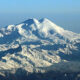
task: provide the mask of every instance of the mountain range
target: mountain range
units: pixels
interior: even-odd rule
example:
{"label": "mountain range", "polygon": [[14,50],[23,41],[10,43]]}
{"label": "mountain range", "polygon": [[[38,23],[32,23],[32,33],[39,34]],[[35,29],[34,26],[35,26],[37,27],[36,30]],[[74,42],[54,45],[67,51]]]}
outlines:
{"label": "mountain range", "polygon": [[80,71],[80,34],[75,33],[71,31],[65,30],[61,27],[57,25],[51,21],[45,18],[43,19],[38,20],[34,18],[33,19],[29,19],[22,22],[16,25],[11,25],[1,28],[0,29],[0,67],[1,73],[5,70],[13,70],[13,72],[15,73],[15,69],[22,68],[29,72],[41,72],[43,73],[49,71],[69,72],[76,72]]}

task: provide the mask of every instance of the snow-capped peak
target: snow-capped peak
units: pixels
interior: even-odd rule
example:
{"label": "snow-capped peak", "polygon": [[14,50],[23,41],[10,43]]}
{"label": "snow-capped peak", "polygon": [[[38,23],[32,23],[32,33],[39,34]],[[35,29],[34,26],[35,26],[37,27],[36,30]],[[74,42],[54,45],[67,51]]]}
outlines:
{"label": "snow-capped peak", "polygon": [[50,21],[50,20],[46,18],[43,18],[39,20],[40,23],[41,21],[41,23],[45,21]]}
{"label": "snow-capped peak", "polygon": [[[38,31],[42,31],[43,32],[48,33],[50,30],[54,32],[62,34],[60,33],[64,32],[64,29],[58,26],[51,21],[46,18],[41,19],[38,21],[37,19],[33,18],[34,19],[29,19],[23,22],[24,23],[28,24],[29,25],[36,24],[36,29],[37,27]],[[35,26],[34,25],[34,27],[35,27]]]}
{"label": "snow-capped peak", "polygon": [[23,22],[21,22],[29,25],[36,23],[39,23],[37,19],[33,18],[26,20]]}
{"label": "snow-capped peak", "polygon": [[63,36],[71,40],[75,40],[73,39],[75,35],[75,39],[78,38],[79,35],[76,34],[70,31],[65,30],[51,21],[46,18],[45,18],[38,20],[34,18],[26,20],[20,24],[16,25],[17,26],[12,25],[8,26],[8,29],[11,30],[17,28],[19,33],[20,34],[24,36],[25,35],[26,36],[35,35],[39,37],[39,36],[42,37],[46,38],[49,37],[53,36],[54,34],[58,34],[59,36]]}
{"label": "snow-capped peak", "polygon": [[64,29],[58,26],[54,23],[46,18],[39,20],[41,22],[41,26],[42,30],[43,31],[47,33],[49,33],[49,31],[52,31],[54,33],[55,32],[61,34],[64,32]]}

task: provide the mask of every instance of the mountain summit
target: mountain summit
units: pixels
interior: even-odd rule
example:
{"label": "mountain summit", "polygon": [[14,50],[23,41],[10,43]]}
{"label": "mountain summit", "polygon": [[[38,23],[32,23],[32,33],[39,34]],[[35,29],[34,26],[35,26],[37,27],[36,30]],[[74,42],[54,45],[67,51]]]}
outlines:
{"label": "mountain summit", "polygon": [[[10,70],[17,68],[22,68],[29,72],[39,72],[37,71],[43,72],[51,70],[55,71],[59,71],[63,72],[67,71],[75,71],[75,72],[80,70],[79,68],[80,66],[80,62],[79,64],[80,58],[80,34],[75,33],[67,30],[65,30],[51,21],[45,18],[43,19],[38,20],[34,18],[35,19],[29,19],[24,21],[19,24],[15,25],[10,25],[6,27],[0,29],[0,69],[3,70],[3,69]],[[69,67],[66,67],[67,66]]]}
{"label": "mountain summit", "polygon": [[50,31],[58,33],[60,33],[64,31],[63,29],[52,22],[46,18],[42,19],[39,20],[39,21],[36,19],[29,19],[23,22],[24,23],[30,25],[35,24],[36,28],[36,30],[37,28],[39,32],[40,31],[44,33],[49,33]]}
{"label": "mountain summit", "polygon": [[29,25],[30,25],[35,23],[39,21],[38,20],[34,18],[33,19],[29,19],[24,21],[25,22],[21,22]]}
{"label": "mountain summit", "polygon": [[52,38],[50,37],[56,35],[61,36],[67,38],[70,40],[74,40],[74,39],[78,38],[79,34],[78,36],[77,34],[70,31],[65,30],[59,26],[58,26],[54,23],[46,18],[38,20],[34,18],[32,19],[30,19],[26,20],[20,24],[19,24],[15,27],[17,28],[19,33],[26,36],[26,35],[29,36],[27,35],[32,36],[33,35],[39,38],[48,38],[46,37]]}

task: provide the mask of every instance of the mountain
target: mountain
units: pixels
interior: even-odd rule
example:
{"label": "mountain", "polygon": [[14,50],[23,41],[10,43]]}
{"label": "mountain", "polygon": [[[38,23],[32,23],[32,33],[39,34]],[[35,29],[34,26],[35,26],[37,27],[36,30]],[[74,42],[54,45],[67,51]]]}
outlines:
{"label": "mountain", "polygon": [[8,70],[13,70],[18,68],[22,68],[29,72],[46,72],[51,70],[52,71],[67,72],[71,71],[72,72],[76,72],[80,71],[80,34],[75,33],[71,31],[65,30],[51,21],[45,18],[40,20],[35,19],[33,18],[34,19],[29,19],[20,23],[21,24],[14,25],[10,25],[6,27],[1,28],[0,31],[0,69],[1,71]]}

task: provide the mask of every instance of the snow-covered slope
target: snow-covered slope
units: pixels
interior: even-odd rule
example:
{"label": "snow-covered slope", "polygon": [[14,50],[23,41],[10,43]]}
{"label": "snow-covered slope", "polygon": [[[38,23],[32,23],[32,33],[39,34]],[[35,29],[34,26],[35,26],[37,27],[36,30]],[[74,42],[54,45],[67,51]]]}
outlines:
{"label": "snow-covered slope", "polygon": [[[10,25],[6,27],[0,29],[0,70],[10,69],[21,68],[19,67],[23,68],[29,72],[33,72],[34,71],[38,72],[39,71],[43,72],[47,70],[57,70],[62,71],[61,69],[63,69],[63,71],[78,71],[80,70],[79,68],[80,66],[80,34],[74,33],[70,31],[66,30],[65,30],[59,26],[58,26],[51,21],[45,18],[45,19],[38,20],[36,19],[29,19],[17,25]],[[64,67],[62,66],[65,65]]]}

